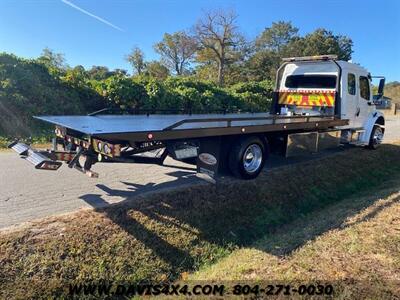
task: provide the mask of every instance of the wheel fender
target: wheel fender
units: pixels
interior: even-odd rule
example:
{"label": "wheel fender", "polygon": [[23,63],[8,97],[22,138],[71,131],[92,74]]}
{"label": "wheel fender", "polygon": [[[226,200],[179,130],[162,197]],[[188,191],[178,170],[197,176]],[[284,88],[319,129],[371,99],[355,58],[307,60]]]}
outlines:
{"label": "wheel fender", "polygon": [[365,131],[363,135],[362,134],[361,142],[365,144],[368,144],[374,125],[376,124],[383,128],[384,129],[385,120],[384,115],[383,113],[379,111],[375,111],[370,114],[364,124],[364,129]]}

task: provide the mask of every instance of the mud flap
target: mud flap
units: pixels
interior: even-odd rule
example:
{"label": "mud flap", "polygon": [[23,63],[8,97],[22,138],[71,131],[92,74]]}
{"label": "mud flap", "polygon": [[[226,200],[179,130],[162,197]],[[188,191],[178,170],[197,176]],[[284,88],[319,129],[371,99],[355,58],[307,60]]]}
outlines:
{"label": "mud flap", "polygon": [[215,138],[211,138],[203,139],[200,142],[199,153],[197,159],[197,172],[200,174],[207,175],[210,179],[216,180],[221,174],[222,167],[221,156],[221,140],[220,136]]}

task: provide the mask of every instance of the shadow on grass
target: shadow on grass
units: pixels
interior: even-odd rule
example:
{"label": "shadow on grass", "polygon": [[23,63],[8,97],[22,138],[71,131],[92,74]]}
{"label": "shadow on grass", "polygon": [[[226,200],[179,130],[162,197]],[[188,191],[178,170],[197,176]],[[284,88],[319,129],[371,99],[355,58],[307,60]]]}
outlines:
{"label": "shadow on grass", "polygon": [[[152,184],[142,185],[124,182],[131,190],[119,190],[111,189],[104,185],[97,186],[110,195],[124,197],[123,203],[113,206],[103,207],[108,204],[99,195],[90,194],[80,197],[94,207],[135,238],[143,243],[159,257],[170,264],[172,275],[176,276],[184,270],[192,270],[202,264],[212,263],[218,255],[214,252],[212,245],[222,248],[250,245],[266,235],[270,237],[268,243],[261,249],[275,255],[285,255],[327,231],[334,228],[343,227],[346,220],[393,192],[387,179],[400,178],[400,161],[392,158],[400,155],[400,147],[395,145],[383,145],[379,151],[370,151],[363,149],[351,149],[335,156],[287,167],[267,173],[252,181],[224,181],[217,185],[203,185],[149,195],[145,198],[132,198],[142,193],[157,189],[173,187],[189,183],[193,174],[183,171],[169,173],[177,179],[156,186]],[[190,237],[192,243],[172,244],[167,242],[167,235]],[[361,222],[376,215],[385,206],[378,206],[370,211],[357,222]],[[289,223],[300,219],[304,221],[304,228],[290,227]],[[387,207],[400,199],[396,198],[386,204]],[[319,211],[324,212],[316,218],[312,213]],[[334,210],[321,209],[334,206]],[[384,188],[388,190],[374,195]],[[207,249],[205,255],[200,249]],[[149,226],[154,223],[159,226]],[[373,195],[366,197],[368,193]]]}

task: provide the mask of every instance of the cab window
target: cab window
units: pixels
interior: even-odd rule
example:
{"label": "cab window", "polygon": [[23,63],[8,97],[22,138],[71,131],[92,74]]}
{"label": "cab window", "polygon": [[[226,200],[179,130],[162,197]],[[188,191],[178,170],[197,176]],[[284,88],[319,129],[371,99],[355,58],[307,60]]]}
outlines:
{"label": "cab window", "polygon": [[285,86],[288,88],[315,88],[322,89],[320,88],[328,89],[332,89],[336,88],[336,76],[328,75],[291,75],[286,77]]}
{"label": "cab window", "polygon": [[360,91],[360,95],[363,99],[368,100],[370,100],[370,91],[369,82],[368,78],[364,76],[360,76],[359,81]]}
{"label": "cab window", "polygon": [[356,82],[355,75],[351,73],[348,73],[348,93],[351,95],[355,95],[356,93]]}

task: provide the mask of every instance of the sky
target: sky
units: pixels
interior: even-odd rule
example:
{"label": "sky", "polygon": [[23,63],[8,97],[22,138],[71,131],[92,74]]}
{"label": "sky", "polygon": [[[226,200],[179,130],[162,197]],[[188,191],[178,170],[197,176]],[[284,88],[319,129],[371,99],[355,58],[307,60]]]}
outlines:
{"label": "sky", "polygon": [[144,51],[147,60],[159,59],[152,46],[162,39],[163,34],[190,29],[206,11],[218,9],[227,9],[236,11],[241,32],[249,39],[254,38],[275,21],[289,21],[300,30],[301,36],[321,27],[331,30],[335,33],[349,36],[354,42],[353,61],[365,67],[374,75],[385,75],[388,81],[400,80],[400,0],[212,0],[71,0],[0,0],[0,52],[6,52],[29,58],[37,57],[45,47],[64,54],[70,66],[81,65],[89,69],[92,65],[103,65],[111,69],[120,68],[132,71],[125,57],[135,45]]}

